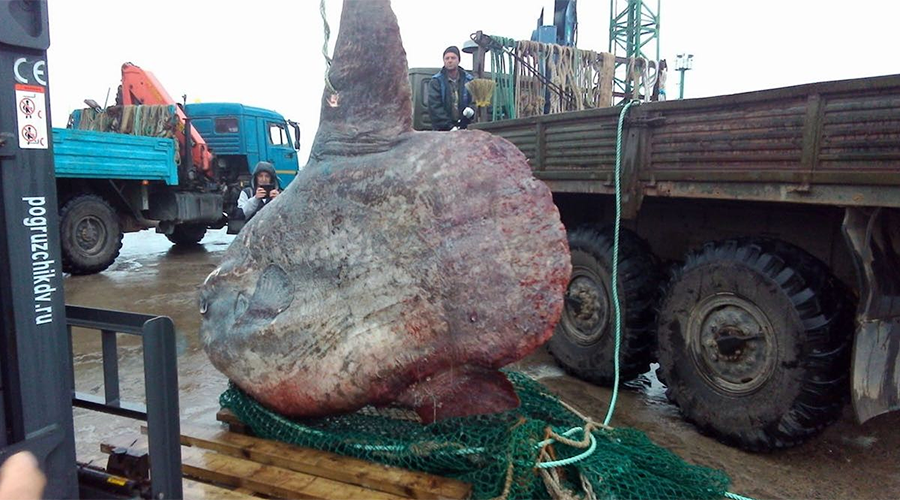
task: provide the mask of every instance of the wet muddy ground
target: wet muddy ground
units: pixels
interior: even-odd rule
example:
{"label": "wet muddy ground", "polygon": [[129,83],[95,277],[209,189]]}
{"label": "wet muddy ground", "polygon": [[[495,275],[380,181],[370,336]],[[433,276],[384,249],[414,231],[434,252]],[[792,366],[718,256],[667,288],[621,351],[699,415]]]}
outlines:
{"label": "wet muddy ground", "polygon": [[[637,384],[620,391],[612,424],[619,427],[633,427],[645,432],[655,442],[692,463],[722,469],[732,478],[732,492],[756,498],[811,499],[900,499],[900,413],[884,415],[862,425],[856,424],[848,406],[842,419],[818,437],[795,449],[769,454],[750,454],[721,444],[698,433],[691,425],[682,421],[676,408],[665,401],[664,388],[650,373]],[[232,238],[219,231],[208,233],[199,247],[185,249],[173,247],[165,237],[148,232],[126,235],[121,256],[110,269],[97,275],[65,278],[66,303],[171,317],[176,324],[181,416],[183,422],[213,422],[219,396],[226,387],[226,379],[211,366],[198,343],[199,316],[195,290],[217,263]],[[518,364],[518,368],[541,381],[571,406],[601,422],[605,415],[612,391],[593,386],[564,374],[543,349]],[[105,438],[134,433],[139,423],[80,410],[75,411],[77,449],[80,461],[102,460],[98,443]],[[76,330],[73,334],[74,342],[76,389],[102,395],[102,375],[99,333]],[[119,358],[123,399],[142,402],[143,390],[141,350],[137,339],[119,335]]]}

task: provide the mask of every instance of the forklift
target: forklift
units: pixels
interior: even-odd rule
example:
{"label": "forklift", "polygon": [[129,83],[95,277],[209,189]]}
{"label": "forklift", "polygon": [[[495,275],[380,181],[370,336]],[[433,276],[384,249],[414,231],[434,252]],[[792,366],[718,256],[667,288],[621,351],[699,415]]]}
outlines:
{"label": "forklift", "polygon": [[[4,0],[0,17],[0,462],[23,449],[34,454],[47,478],[44,498],[182,498],[177,371],[174,326],[169,318],[65,305],[49,109],[49,72],[46,55],[49,44],[47,0]],[[141,452],[125,449],[113,450],[106,469],[76,462],[73,408],[78,407],[145,421],[148,429],[148,450]],[[102,337],[104,388],[102,397],[75,392],[71,336],[74,327],[97,331]],[[116,343],[117,335],[140,335],[144,349],[145,404],[123,402],[119,395]]]}

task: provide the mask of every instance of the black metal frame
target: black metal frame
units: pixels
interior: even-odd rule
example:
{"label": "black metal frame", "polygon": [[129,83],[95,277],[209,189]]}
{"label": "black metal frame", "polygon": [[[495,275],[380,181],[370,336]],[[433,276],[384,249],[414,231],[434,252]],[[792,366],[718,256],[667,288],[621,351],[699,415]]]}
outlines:
{"label": "black metal frame", "polygon": [[[151,488],[154,499],[182,498],[180,431],[180,418],[178,398],[177,362],[174,325],[171,318],[67,305],[66,318],[70,350],[73,326],[101,331],[102,339],[104,398],[74,391],[74,371],[70,368],[73,406],[134,419],[146,421],[150,456]],[[117,350],[117,333],[136,335],[142,338],[146,405],[124,402],[120,398]]]}
{"label": "black metal frame", "polygon": [[[20,141],[26,128],[51,130],[50,90],[46,51],[50,44],[47,0],[7,0],[0,3],[0,125],[0,462],[17,451],[26,450],[34,454],[49,480],[44,491],[46,498],[76,499],[79,491],[75,463],[75,445],[70,396],[65,385],[67,357],[65,338],[63,285],[60,261],[56,187],[54,174],[52,137],[46,135],[33,144]],[[20,106],[20,92],[26,94],[43,113],[25,113]]]}

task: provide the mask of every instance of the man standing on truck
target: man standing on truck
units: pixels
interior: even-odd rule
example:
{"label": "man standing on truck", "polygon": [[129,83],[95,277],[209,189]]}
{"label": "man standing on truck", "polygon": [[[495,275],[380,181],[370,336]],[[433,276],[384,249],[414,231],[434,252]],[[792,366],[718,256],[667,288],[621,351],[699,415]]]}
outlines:
{"label": "man standing on truck", "polygon": [[261,161],[255,166],[253,177],[251,181],[251,186],[244,188],[241,192],[237,204],[238,208],[242,210],[245,220],[248,220],[273,199],[277,197],[280,193],[278,180],[275,169],[272,163]]}
{"label": "man standing on truck", "polygon": [[466,88],[465,84],[473,80],[473,76],[459,67],[460,57],[460,50],[455,46],[449,46],[443,53],[443,66],[440,72],[434,75],[429,83],[428,98],[428,108],[431,120],[432,129],[436,131],[449,131],[458,123],[463,111],[471,102],[471,96]]}

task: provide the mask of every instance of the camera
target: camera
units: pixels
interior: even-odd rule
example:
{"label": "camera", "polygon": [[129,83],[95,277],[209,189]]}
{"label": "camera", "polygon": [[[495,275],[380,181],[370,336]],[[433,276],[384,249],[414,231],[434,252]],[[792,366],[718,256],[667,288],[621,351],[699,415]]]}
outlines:
{"label": "camera", "polygon": [[276,184],[261,184],[257,187],[259,187],[265,190],[266,194],[267,198],[268,197],[271,191],[276,188]]}

